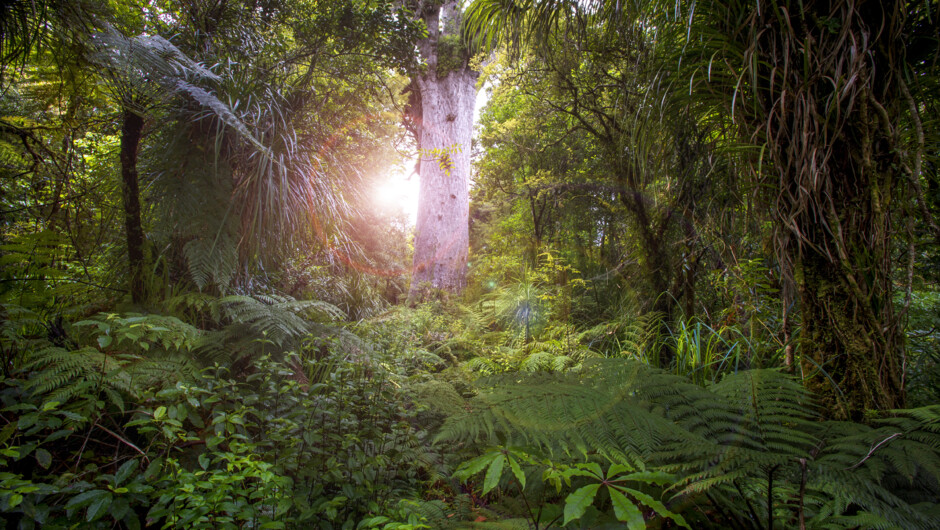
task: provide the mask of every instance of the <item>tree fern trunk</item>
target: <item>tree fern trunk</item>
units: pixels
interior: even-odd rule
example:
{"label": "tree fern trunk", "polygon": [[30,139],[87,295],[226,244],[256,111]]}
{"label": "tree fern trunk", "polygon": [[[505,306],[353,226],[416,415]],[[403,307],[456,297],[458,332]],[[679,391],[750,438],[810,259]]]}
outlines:
{"label": "tree fern trunk", "polygon": [[142,117],[126,107],[123,116],[120,150],[123,201],[124,205],[126,238],[130,276],[129,287],[133,303],[141,303],[144,297],[144,285],[143,281],[144,265],[144,256],[143,252],[144,238],[142,227],[137,164],[138,151],[143,132],[144,121]]}

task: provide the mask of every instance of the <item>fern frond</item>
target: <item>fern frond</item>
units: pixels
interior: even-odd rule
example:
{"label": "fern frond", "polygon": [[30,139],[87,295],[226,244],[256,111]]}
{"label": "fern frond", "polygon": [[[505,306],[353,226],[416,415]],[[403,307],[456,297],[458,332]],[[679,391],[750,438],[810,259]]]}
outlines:
{"label": "fern frond", "polygon": [[[880,527],[931,528],[940,524],[938,511],[903,500],[901,484],[924,499],[937,499],[940,460],[937,407],[897,412],[871,426],[846,422],[819,422],[811,396],[796,380],[776,370],[753,370],[727,376],[707,389],[638,362],[615,359],[586,359],[580,370],[563,373],[511,373],[479,379],[479,394],[469,402],[469,410],[450,417],[441,428],[437,439],[538,446],[554,454],[598,454],[611,461],[658,467],[678,476],[672,490],[679,496],[707,493],[713,498],[728,500],[721,508],[760,527],[767,524],[759,519],[772,508],[780,522],[796,516],[791,504],[805,475],[805,515],[817,527],[863,521]],[[768,488],[773,484],[774,507],[767,507]]]}
{"label": "fern frond", "polygon": [[410,385],[409,388],[414,392],[418,402],[427,404],[431,409],[446,415],[451,415],[464,411],[466,406],[464,398],[454,389],[453,385],[443,381],[433,379]]}

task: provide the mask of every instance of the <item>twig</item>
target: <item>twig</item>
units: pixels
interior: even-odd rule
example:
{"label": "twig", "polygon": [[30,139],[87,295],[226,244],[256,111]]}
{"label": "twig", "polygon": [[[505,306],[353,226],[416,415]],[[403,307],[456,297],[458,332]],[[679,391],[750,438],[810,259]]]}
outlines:
{"label": "twig", "polygon": [[149,463],[149,459],[145,453],[141,449],[131,442],[114,432],[103,426],[99,424],[98,427],[133,449],[143,456],[145,461]]}
{"label": "twig", "polygon": [[854,465],[845,469],[850,470],[854,469],[858,467],[868,459],[871,457],[874,452],[881,446],[892,439],[893,439],[904,434],[900,432],[891,435],[886,438],[871,448],[867,455]]}
{"label": "twig", "polygon": [[807,481],[807,462],[806,458],[800,458],[798,459],[801,469],[801,479],[799,491],[799,510],[798,514],[799,518],[799,524],[800,530],[806,530],[804,507],[805,490]]}
{"label": "twig", "polygon": [[759,518],[755,509],[750,500],[744,493],[740,486],[735,479],[732,483],[745,502],[747,506],[751,516],[754,522],[754,527],[759,527]]}
{"label": "twig", "polygon": [[77,470],[78,466],[81,461],[82,454],[84,450],[91,435],[92,430],[98,423],[97,417],[89,429],[87,434],[76,456],[76,460],[74,464],[74,469]]}

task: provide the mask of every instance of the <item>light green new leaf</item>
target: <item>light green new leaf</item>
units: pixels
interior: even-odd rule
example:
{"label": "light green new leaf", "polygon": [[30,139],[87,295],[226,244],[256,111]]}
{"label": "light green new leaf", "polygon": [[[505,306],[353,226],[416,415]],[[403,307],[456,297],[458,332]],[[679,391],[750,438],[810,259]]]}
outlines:
{"label": "light green new leaf", "polygon": [[601,484],[591,484],[582,487],[568,495],[565,502],[564,515],[564,523],[565,525],[571,521],[579,518],[583,516],[588,506],[592,504],[595,496]]}

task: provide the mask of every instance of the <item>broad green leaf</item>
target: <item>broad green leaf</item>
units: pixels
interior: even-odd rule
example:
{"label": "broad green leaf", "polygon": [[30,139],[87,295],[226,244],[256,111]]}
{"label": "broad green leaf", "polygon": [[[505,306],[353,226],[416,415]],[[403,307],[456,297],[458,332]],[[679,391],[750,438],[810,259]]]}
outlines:
{"label": "broad green leaf", "polygon": [[646,529],[645,521],[641,511],[625,496],[621,492],[614,488],[607,488],[613,505],[615,515],[619,521],[626,522],[630,530]]}
{"label": "broad green leaf", "polygon": [[70,499],[66,504],[66,509],[75,508],[79,508],[87,505],[99,498],[110,495],[107,491],[96,489],[83,492]]}
{"label": "broad green leaf", "polygon": [[497,486],[502,473],[502,471],[506,458],[504,454],[500,454],[495,458],[494,458],[487,471],[484,482],[483,494],[485,494]]}
{"label": "broad green leaf", "polygon": [[604,474],[602,469],[598,463],[592,462],[588,462],[590,463],[577,464],[576,468],[586,471],[600,480],[604,480]]}
{"label": "broad green leaf", "polygon": [[62,429],[52,433],[45,438],[44,438],[42,443],[48,443],[62,438],[71,435],[74,431],[71,429]]}
{"label": "broad green leaf", "polygon": [[115,474],[115,478],[114,482],[115,486],[119,486],[137,470],[138,462],[136,459],[132,459],[122,465]]}
{"label": "broad green leaf", "polygon": [[88,507],[86,517],[86,521],[91,522],[96,520],[106,513],[107,509],[110,505],[112,500],[112,495],[106,491],[105,494],[96,498]]}
{"label": "broad green leaf", "polygon": [[123,521],[126,526],[127,530],[140,530],[140,523],[138,515],[132,511],[129,511],[124,517]]}
{"label": "broad green leaf", "polygon": [[671,512],[663,503],[655,499],[649,495],[642,492],[627,488],[616,487],[619,489],[628,493],[637,499],[643,504],[651,508],[659,514],[660,516],[672,519],[678,524],[683,527],[690,528],[689,526],[681,515]]}
{"label": "broad green leaf", "polygon": [[565,525],[571,521],[579,518],[583,516],[588,506],[592,504],[595,496],[601,484],[591,484],[582,487],[568,495],[565,501],[564,516],[564,523]]}
{"label": "broad green leaf", "polygon": [[151,480],[155,478],[162,470],[163,462],[163,458],[157,458],[152,460],[143,474],[144,480]]}
{"label": "broad green leaf", "polygon": [[524,489],[526,484],[526,478],[524,473],[516,460],[510,457],[508,459],[512,472],[518,481],[520,485],[520,489]]}
{"label": "broad green leaf", "polygon": [[470,477],[481,471],[500,454],[497,452],[490,452],[465,462],[460,465],[455,473],[455,477],[465,480]]}
{"label": "broad green leaf", "polygon": [[166,413],[168,409],[164,406],[159,406],[154,412],[154,419],[159,419],[163,417]]}
{"label": "broad green leaf", "polygon": [[12,437],[13,433],[17,430],[17,424],[13,422],[9,422],[0,432],[0,444],[5,442]]}
{"label": "broad green leaf", "polygon": [[127,498],[116,498],[110,507],[110,514],[114,519],[118,521],[124,519],[130,510],[130,506]]}
{"label": "broad green leaf", "polygon": [[629,472],[633,471],[633,467],[623,464],[615,464],[611,465],[607,472],[607,476],[608,480],[620,474],[625,472]]}
{"label": "broad green leaf", "polygon": [[97,341],[101,349],[108,347],[112,342],[112,337],[107,335],[102,335],[98,337]]}
{"label": "broad green leaf", "polygon": [[35,455],[34,455],[39,465],[44,469],[48,469],[51,464],[52,459],[52,455],[45,449],[40,448],[36,450]]}

